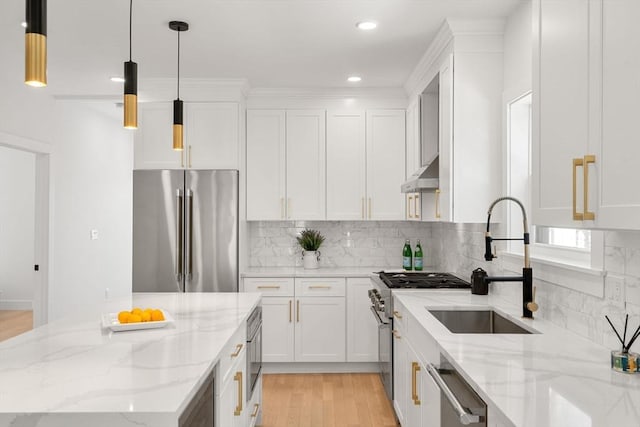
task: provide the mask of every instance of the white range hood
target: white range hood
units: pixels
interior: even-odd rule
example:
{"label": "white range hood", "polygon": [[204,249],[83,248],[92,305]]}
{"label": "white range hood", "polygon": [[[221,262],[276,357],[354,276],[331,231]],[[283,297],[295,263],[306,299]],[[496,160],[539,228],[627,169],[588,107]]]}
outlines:
{"label": "white range hood", "polygon": [[406,182],[401,185],[401,193],[407,193],[434,190],[439,188],[439,157],[437,153],[425,166],[423,166],[411,175]]}

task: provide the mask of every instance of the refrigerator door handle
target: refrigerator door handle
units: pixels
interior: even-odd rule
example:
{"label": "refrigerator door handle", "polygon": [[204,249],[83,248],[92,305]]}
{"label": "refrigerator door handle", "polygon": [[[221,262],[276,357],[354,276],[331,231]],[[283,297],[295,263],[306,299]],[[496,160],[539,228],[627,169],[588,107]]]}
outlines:
{"label": "refrigerator door handle", "polygon": [[182,189],[178,189],[176,193],[176,238],[175,257],[176,255],[175,264],[175,270],[176,280],[178,283],[182,283],[183,269],[183,211],[184,213],[183,204],[183,193]]}
{"label": "refrigerator door handle", "polygon": [[192,277],[192,252],[193,238],[192,234],[193,230],[193,191],[190,189],[186,189],[186,222],[187,220],[185,231],[186,229],[186,261],[185,282],[191,281]]}

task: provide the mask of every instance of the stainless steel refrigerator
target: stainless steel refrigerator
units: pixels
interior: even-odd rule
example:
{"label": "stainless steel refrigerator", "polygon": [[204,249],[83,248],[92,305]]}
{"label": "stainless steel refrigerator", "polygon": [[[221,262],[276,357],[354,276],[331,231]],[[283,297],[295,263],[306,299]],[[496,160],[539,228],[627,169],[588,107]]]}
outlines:
{"label": "stainless steel refrigerator", "polygon": [[133,292],[238,292],[238,170],[134,170],[133,175]]}

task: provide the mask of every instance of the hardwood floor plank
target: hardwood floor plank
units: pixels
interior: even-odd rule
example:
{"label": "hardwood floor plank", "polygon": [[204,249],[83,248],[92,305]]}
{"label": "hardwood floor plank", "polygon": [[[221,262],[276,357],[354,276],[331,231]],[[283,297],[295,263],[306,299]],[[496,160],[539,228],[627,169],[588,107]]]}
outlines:
{"label": "hardwood floor plank", "polygon": [[392,407],[386,396],[384,389],[377,374],[263,374],[263,427],[398,427]]}
{"label": "hardwood floor plank", "polygon": [[33,312],[25,310],[0,310],[0,342],[8,339],[33,329]]}

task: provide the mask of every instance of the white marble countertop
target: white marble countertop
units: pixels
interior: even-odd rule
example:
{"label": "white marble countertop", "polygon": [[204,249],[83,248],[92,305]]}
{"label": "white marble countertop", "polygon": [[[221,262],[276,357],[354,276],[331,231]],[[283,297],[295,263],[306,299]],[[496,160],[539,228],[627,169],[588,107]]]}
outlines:
{"label": "white marble countertop", "polygon": [[[610,370],[610,350],[541,319],[522,319],[520,308],[494,297],[442,291],[419,292],[403,291],[394,293],[421,325],[439,343],[441,351],[487,403],[496,407],[515,427],[640,427],[640,374],[625,374]],[[467,308],[471,306],[485,308],[489,306],[509,316],[513,320],[541,333],[524,335],[453,334],[428,312],[427,308]]]}
{"label": "white marble countertop", "polygon": [[305,269],[301,267],[250,267],[241,272],[241,277],[367,277],[372,273],[384,270],[389,271],[392,269],[372,266],[372,267],[321,267],[317,269]]}
{"label": "white marble countertop", "polygon": [[[177,426],[177,418],[219,358],[220,352],[260,300],[260,293],[157,293],[153,294],[135,294],[130,298],[109,301],[101,307],[82,310],[21,335],[0,343],[0,426],[42,427],[83,426],[101,427],[128,426]],[[122,332],[113,332],[101,329],[101,313],[130,310],[134,306],[165,309],[176,322],[163,328]]]}

